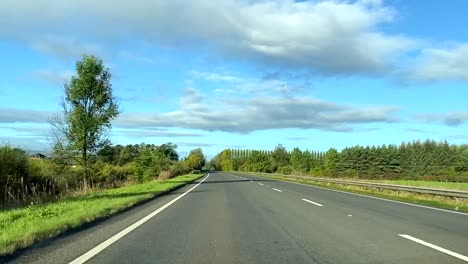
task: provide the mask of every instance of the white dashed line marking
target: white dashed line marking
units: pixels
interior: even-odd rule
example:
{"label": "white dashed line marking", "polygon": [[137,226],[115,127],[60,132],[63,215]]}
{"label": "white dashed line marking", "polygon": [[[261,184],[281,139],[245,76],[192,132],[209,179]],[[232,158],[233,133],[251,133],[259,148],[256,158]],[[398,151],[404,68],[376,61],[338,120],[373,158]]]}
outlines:
{"label": "white dashed line marking", "polygon": [[258,183],[259,185],[264,186],[264,184],[262,183]]}
{"label": "white dashed line marking", "polygon": [[307,199],[303,199],[301,200],[312,204],[313,204],[317,206],[322,207],[323,205],[309,200]]}
{"label": "white dashed line marking", "polygon": [[274,188],[271,188],[274,190],[278,192],[282,192],[282,190]]}

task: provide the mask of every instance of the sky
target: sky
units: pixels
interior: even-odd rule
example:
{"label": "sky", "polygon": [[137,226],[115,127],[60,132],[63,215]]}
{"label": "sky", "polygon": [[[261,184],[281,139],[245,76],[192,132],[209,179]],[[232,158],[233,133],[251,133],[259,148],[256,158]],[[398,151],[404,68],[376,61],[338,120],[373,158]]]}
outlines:
{"label": "sky", "polygon": [[59,111],[64,85],[74,75],[76,62],[85,54],[100,56],[112,74],[112,86],[123,113],[113,121],[110,139],[115,144],[162,143],[171,142],[177,144],[179,153],[185,155],[190,149],[201,147],[209,158],[225,148],[272,149],[280,143],[288,149],[296,147],[313,150],[342,149],[348,146],[392,144],[429,139],[457,144],[468,144],[468,18],[464,11],[468,10],[468,2],[464,0],[438,1],[412,0],[303,1],[281,0],[262,1],[246,0],[203,0],[195,1],[175,0],[167,1],[145,0],[122,1],[0,0],[0,142],[30,150],[45,151],[50,149],[50,117]]}

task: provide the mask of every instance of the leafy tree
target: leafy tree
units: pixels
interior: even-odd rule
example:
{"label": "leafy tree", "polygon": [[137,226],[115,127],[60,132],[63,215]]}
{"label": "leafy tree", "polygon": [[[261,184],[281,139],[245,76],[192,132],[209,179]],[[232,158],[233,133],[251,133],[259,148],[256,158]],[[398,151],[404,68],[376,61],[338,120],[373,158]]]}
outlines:
{"label": "leafy tree", "polygon": [[55,138],[56,140],[54,150],[59,156],[68,155],[68,158],[74,158],[83,168],[83,187],[87,189],[88,169],[90,155],[110,143],[105,133],[111,128],[111,121],[118,116],[119,113],[117,100],[113,95],[110,70],[105,67],[103,62],[99,57],[84,55],[81,61],[76,62],[76,75],[72,77],[70,82],[64,86],[65,97],[62,104],[63,110],[63,119],[58,118],[51,123],[55,129]]}
{"label": "leafy tree", "polygon": [[325,168],[326,172],[330,175],[335,175],[338,170],[339,164],[339,154],[337,150],[333,148],[332,148],[328,150],[325,155]]}
{"label": "leafy tree", "polygon": [[221,153],[221,157],[220,168],[224,171],[230,171],[234,170],[234,167],[231,150],[229,148]]}
{"label": "leafy tree", "polygon": [[289,165],[290,163],[290,156],[285,147],[284,148],[281,144],[277,146],[276,145],[275,149],[271,154],[274,160],[278,171],[282,169],[281,168]]}
{"label": "leafy tree", "polygon": [[275,171],[274,160],[266,154],[261,152],[262,151],[252,151],[248,158],[248,169],[249,171],[258,172],[273,172]]}
{"label": "leafy tree", "polygon": [[172,143],[166,143],[156,147],[156,150],[157,156],[167,158],[173,161],[178,161],[179,157],[177,151],[176,152],[177,147],[178,146]]}
{"label": "leafy tree", "polygon": [[191,150],[188,157],[187,158],[186,162],[189,168],[195,170],[201,170],[205,164],[205,157],[201,149],[202,148],[196,148],[198,149]]}
{"label": "leafy tree", "polygon": [[290,159],[291,161],[292,170],[296,172],[308,172],[309,170],[308,154],[304,153],[298,148],[297,147],[292,150]]}

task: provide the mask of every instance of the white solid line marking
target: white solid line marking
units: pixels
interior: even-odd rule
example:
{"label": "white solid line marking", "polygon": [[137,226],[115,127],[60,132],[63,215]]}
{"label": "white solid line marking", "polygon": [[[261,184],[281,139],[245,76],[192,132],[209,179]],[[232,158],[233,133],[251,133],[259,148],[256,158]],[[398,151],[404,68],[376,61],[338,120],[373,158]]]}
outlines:
{"label": "white solid line marking", "polygon": [[196,185],[185,192],[151,213],[146,216],[118,233],[100,244],[79,257],[69,263],[71,264],[80,264],[84,263],[99,253],[106,248],[143,224],[161,212],[180,199],[197,187],[209,177],[209,173],[205,178]]}
{"label": "white solid line marking", "polygon": [[303,199],[301,200],[312,204],[313,204],[317,206],[322,207],[323,205],[309,200],[307,199]]}
{"label": "white solid line marking", "polygon": [[271,188],[274,190],[278,192],[282,192],[282,190],[274,188]]}
{"label": "white solid line marking", "polygon": [[441,252],[457,258],[465,261],[468,262],[468,257],[449,250],[443,248],[438,246],[424,241],[406,234],[398,234],[399,236],[407,239],[420,244],[431,248],[437,250]]}

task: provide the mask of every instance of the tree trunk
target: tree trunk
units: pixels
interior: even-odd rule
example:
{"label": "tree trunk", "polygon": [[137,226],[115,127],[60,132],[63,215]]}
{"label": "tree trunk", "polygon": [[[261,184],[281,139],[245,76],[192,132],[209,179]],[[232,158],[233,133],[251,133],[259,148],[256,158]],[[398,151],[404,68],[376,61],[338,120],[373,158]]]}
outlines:
{"label": "tree trunk", "polygon": [[83,190],[85,190],[85,192],[88,188],[87,178],[88,178],[87,158],[87,151],[85,148],[82,153],[83,163],[84,174],[83,175]]}

